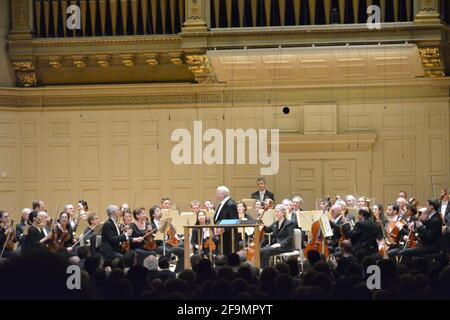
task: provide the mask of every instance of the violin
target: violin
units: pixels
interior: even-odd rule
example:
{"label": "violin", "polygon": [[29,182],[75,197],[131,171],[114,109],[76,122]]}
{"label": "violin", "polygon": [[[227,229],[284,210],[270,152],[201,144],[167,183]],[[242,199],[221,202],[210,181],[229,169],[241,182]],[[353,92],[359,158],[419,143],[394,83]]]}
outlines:
{"label": "violin", "polygon": [[168,238],[167,242],[172,246],[177,247],[179,245],[179,241],[176,237],[176,234],[175,229],[173,225],[170,225],[170,226],[167,232],[169,240]]}
{"label": "violin", "polygon": [[11,220],[10,226],[11,230],[11,232],[9,233],[4,245],[4,248],[9,251],[15,250],[14,249],[14,241],[16,237],[15,229],[13,228],[14,224],[14,220]]}
{"label": "violin", "polygon": [[[122,251],[125,252],[129,252],[131,248],[129,239],[128,240],[122,241],[121,246]],[[120,227],[121,232],[124,233],[128,231],[129,226],[125,225],[126,224],[121,224]]]}
{"label": "violin", "polygon": [[209,250],[210,252],[214,252],[216,249],[216,245],[212,239],[211,237],[208,237],[205,241],[203,245],[203,247],[205,250]]}
{"label": "violin", "polygon": [[155,250],[157,247],[157,245],[154,239],[153,231],[154,232],[158,230],[158,228],[157,228],[150,230],[150,231],[143,235],[144,241],[144,249],[149,250]]}
{"label": "violin", "polygon": [[[48,249],[52,252],[57,252],[63,249],[65,242],[69,240],[69,233],[67,229],[64,231],[58,224],[52,228],[52,237],[50,242],[48,245]],[[58,232],[58,228],[60,231],[62,232]]]}

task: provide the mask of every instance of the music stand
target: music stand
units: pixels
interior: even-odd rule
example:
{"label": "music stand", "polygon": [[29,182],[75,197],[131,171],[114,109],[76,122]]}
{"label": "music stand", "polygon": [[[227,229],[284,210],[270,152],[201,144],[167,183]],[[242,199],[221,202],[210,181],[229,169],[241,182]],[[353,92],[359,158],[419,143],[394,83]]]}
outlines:
{"label": "music stand", "polygon": [[163,248],[163,256],[165,256],[166,252],[166,242],[165,235],[168,228],[169,228],[172,221],[172,218],[162,218],[157,232],[162,234]]}

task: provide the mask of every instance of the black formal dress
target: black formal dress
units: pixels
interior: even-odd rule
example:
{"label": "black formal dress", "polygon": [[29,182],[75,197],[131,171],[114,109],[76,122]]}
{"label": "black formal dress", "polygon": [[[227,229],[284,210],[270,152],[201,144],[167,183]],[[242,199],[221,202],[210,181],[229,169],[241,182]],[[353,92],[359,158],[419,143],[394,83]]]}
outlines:
{"label": "black formal dress", "polygon": [[[269,260],[271,256],[286,252],[293,251],[293,243],[294,225],[292,222],[285,218],[282,222],[280,227],[279,221],[275,221],[271,226],[265,226],[264,231],[268,233],[272,232],[271,241],[268,245],[262,248],[260,252],[261,256],[261,267],[264,268],[269,266]],[[277,243],[279,243],[281,246],[277,248],[273,248],[270,246]]]}
{"label": "black formal dress", "polygon": [[40,229],[35,227],[36,226],[30,226],[28,229],[28,234],[24,235],[23,242],[24,245],[22,249],[23,249],[23,253],[27,253],[27,254],[36,250],[44,249],[45,245],[39,241],[45,237],[45,236],[44,232]]}
{"label": "black formal dress", "polygon": [[[229,219],[239,219],[236,205],[233,199],[229,198],[222,204],[224,205],[219,205],[214,215],[214,223],[219,224],[222,220]],[[232,239],[232,233],[231,228],[226,228],[225,226],[223,236],[223,254],[227,256],[232,253],[232,241],[234,241],[234,247],[235,251],[239,250],[237,245],[238,233],[236,229],[234,233],[235,235],[234,239]]]}

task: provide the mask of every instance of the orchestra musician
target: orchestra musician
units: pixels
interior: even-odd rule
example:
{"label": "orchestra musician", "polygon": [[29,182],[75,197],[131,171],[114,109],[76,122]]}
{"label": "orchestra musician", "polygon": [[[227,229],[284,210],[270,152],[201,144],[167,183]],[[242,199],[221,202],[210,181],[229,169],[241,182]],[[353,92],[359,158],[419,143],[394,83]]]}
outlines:
{"label": "orchestra musician", "polygon": [[53,238],[51,239],[53,247],[53,250],[57,251],[66,252],[72,252],[72,246],[75,242],[74,239],[73,230],[69,221],[69,216],[65,211],[61,212],[58,220],[52,231]]}
{"label": "orchestra musician", "polygon": [[264,202],[259,200],[256,200],[255,202],[254,209],[258,211],[262,209],[263,211],[264,209]]}
{"label": "orchestra musician", "polygon": [[44,211],[45,209],[45,205],[43,201],[41,200],[33,200],[32,203],[32,211],[38,211],[36,212]]}
{"label": "orchestra musician", "polygon": [[163,209],[170,209],[171,207],[171,202],[169,198],[167,197],[163,197],[160,202],[160,208]]}
{"label": "orchestra musician", "polygon": [[81,245],[82,246],[89,245],[90,249],[91,255],[94,255],[97,251],[97,232],[95,232],[95,228],[100,224],[100,219],[95,212],[93,212],[88,215],[87,219],[88,225],[84,231],[82,236]]}
{"label": "orchestra musician", "polygon": [[[8,212],[0,211],[0,252],[2,258],[12,258],[16,256],[16,254],[14,251],[14,245],[17,241],[15,230]],[[8,247],[10,243],[11,247]]]}
{"label": "orchestra musician", "polygon": [[28,223],[29,223],[28,233],[23,240],[23,253],[27,253],[29,252],[46,248],[46,242],[51,241],[52,234],[48,233],[46,236],[44,232],[46,224],[45,219],[46,221],[46,216],[44,211],[36,212],[38,211],[32,211],[29,215]]}
{"label": "orchestra musician", "polygon": [[266,188],[266,182],[264,178],[263,177],[259,177],[257,180],[257,184],[258,190],[255,192],[251,194],[251,198],[254,199],[258,200],[263,201],[268,198],[272,199],[274,202],[274,194],[268,190]]}
{"label": "orchestra musician", "polygon": [[69,224],[70,224],[73,231],[76,232],[76,230],[78,226],[78,221],[74,206],[71,204],[68,204],[64,205],[64,212],[68,214],[69,218]]}
{"label": "orchestra musician", "polygon": [[[236,203],[236,204],[239,220],[253,220],[247,213],[247,205],[241,200]],[[249,243],[249,241],[253,236],[254,232],[254,228],[248,227],[246,227],[244,232],[245,238],[245,244]],[[243,241],[241,232],[239,232],[238,236],[239,246],[242,247],[243,245]]]}
{"label": "orchestra musician", "polygon": [[[230,197],[230,190],[225,186],[219,186],[216,190],[216,197],[219,202],[218,207],[214,215],[214,224],[219,224],[221,220],[228,219],[239,219],[235,201]],[[232,239],[232,232],[230,228],[220,228],[219,231],[223,237],[223,255],[229,256],[232,252],[232,243],[233,241],[237,242],[237,232],[235,232],[235,239]],[[234,246],[235,250],[239,250],[237,246]]]}
{"label": "orchestra musician", "polygon": [[125,231],[121,232],[117,223],[117,221],[120,211],[118,206],[114,205],[109,205],[106,211],[108,218],[103,227],[102,232],[102,238],[101,251],[106,260],[112,261],[115,258],[123,259],[123,252],[121,249],[121,242],[129,240],[132,234],[133,230],[130,228]]}
{"label": "orchestra musician", "polygon": [[299,228],[298,225],[297,216],[292,210],[292,204],[290,199],[286,198],[282,200],[282,205],[285,207],[286,211],[286,218],[292,222],[294,226],[294,228]]}
{"label": "orchestra musician", "polygon": [[87,219],[87,215],[89,214],[89,210],[87,202],[84,200],[79,200],[78,204],[77,205],[78,215],[78,219]]}
{"label": "orchestra musician", "polygon": [[332,220],[330,220],[330,225],[333,231],[333,235],[328,243],[329,250],[330,249],[334,253],[339,246],[339,243],[342,236],[342,232],[341,232],[344,225],[347,221],[345,215],[344,216],[344,211],[341,205],[335,203],[335,204],[331,206],[330,211],[330,215],[331,213]]}
{"label": "orchestra musician", "polygon": [[294,212],[303,211],[303,199],[299,196],[294,196],[291,201],[292,209]]}
{"label": "orchestra musician", "polygon": [[351,240],[353,250],[356,252],[361,249],[367,249],[370,253],[374,253],[378,251],[377,241],[379,234],[379,227],[371,218],[371,214],[368,208],[360,208],[358,211],[357,221],[353,229],[345,228],[343,230],[345,236]]}
{"label": "orchestra musician", "polygon": [[18,251],[21,251],[22,247],[23,236],[27,228],[28,224],[29,215],[32,210],[29,208],[24,208],[22,211],[22,216],[20,221],[21,222],[16,225],[16,236],[18,243]]}
{"label": "orchestra musician", "polygon": [[271,243],[261,248],[260,252],[261,260],[261,267],[264,268],[269,266],[269,261],[271,256],[276,255],[282,253],[291,251],[293,247],[294,224],[286,218],[286,208],[282,205],[277,205],[275,208],[275,213],[276,221],[272,225],[264,227],[264,231],[268,233],[272,232]]}
{"label": "orchestra musician", "polygon": [[[178,260],[176,266],[175,272],[181,271],[184,265],[184,248],[180,246],[173,246],[166,241],[166,239],[164,244],[161,240],[157,240],[156,243],[158,246],[156,250],[157,254],[162,254],[165,247],[165,257],[170,260],[171,254],[177,255]],[[161,211],[161,207],[157,206],[152,206],[149,211],[150,215],[150,224],[152,229],[159,229],[161,222],[162,215]],[[170,207],[170,200],[167,198],[163,198],[161,201],[165,207]]]}
{"label": "orchestra musician", "polygon": [[442,220],[441,216],[438,212],[439,208],[439,203],[437,199],[428,199],[427,202],[426,210],[422,210],[418,220],[414,224],[415,231],[418,235],[418,243],[416,247],[412,248],[407,248],[398,253],[406,259],[416,256],[422,256],[426,254],[431,254],[439,252],[441,250],[442,230],[441,231],[442,224]]}
{"label": "orchestra musician", "polygon": [[[191,236],[190,242],[193,248],[193,253],[198,254],[202,253],[202,255],[209,256],[210,250],[211,250],[213,254],[217,253],[218,244],[218,240],[214,237],[213,230],[209,228],[202,228],[200,229],[193,229]],[[201,210],[197,213],[195,225],[208,225],[210,222],[206,216],[205,212]],[[201,239],[199,242],[199,234]]]}
{"label": "orchestra musician", "polygon": [[[417,211],[416,207],[408,203],[406,205],[406,211],[405,215],[400,217],[401,220],[397,221],[397,228],[399,228],[395,243],[391,243],[389,249],[388,254],[389,258],[393,259],[398,256],[401,251],[405,249],[405,242],[409,241],[411,234],[410,234],[412,230],[411,225],[416,222],[417,218]],[[391,221],[390,227],[393,223]],[[391,230],[388,231],[391,232]]]}
{"label": "orchestra musician", "polygon": [[152,226],[148,221],[146,212],[145,208],[137,208],[133,211],[133,215],[135,222],[131,223],[131,227],[133,231],[132,236],[133,240],[131,244],[131,249],[136,253],[138,257],[138,261],[142,261],[148,256],[152,254],[156,256],[156,244],[154,249],[149,249],[149,247],[144,245],[146,241],[153,241],[156,230],[151,234],[148,232],[152,231]]}
{"label": "orchestra musician", "polygon": [[215,212],[215,209],[213,201],[209,200],[206,200],[204,203],[204,204],[206,211],[213,212]]}

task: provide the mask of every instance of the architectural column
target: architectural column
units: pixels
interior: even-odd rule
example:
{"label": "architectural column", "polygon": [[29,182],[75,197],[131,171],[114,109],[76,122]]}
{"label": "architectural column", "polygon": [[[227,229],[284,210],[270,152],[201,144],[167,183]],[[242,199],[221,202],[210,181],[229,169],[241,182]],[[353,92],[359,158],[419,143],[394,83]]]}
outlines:
{"label": "architectural column", "polygon": [[416,0],[414,4],[417,9],[418,7],[418,11],[415,17],[415,23],[434,23],[438,24],[441,22],[439,13],[438,0]]}
{"label": "architectural column", "polygon": [[207,31],[207,13],[208,15],[207,8],[209,8],[208,3],[209,0],[186,0],[185,8],[186,12],[186,21],[184,22],[182,31],[183,33],[190,32],[200,32]]}
{"label": "architectural column", "polygon": [[27,39],[31,39],[32,37],[33,23],[31,5],[31,0],[10,0],[10,7],[11,27],[9,37],[10,40]]}

